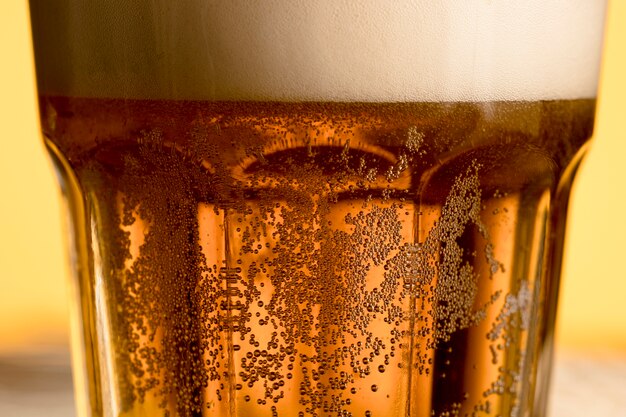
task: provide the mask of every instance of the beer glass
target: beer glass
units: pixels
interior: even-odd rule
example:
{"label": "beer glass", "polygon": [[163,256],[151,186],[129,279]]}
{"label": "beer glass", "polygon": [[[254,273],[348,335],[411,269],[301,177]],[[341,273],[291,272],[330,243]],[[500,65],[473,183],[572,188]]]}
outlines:
{"label": "beer glass", "polygon": [[605,5],[602,0],[394,0],[191,0],[187,1],[153,0],[30,0],[42,131],[63,191],[71,231],[74,301],[73,356],[79,416],[300,416],[383,417],[544,416],[567,205],[572,178],[592,133]]}

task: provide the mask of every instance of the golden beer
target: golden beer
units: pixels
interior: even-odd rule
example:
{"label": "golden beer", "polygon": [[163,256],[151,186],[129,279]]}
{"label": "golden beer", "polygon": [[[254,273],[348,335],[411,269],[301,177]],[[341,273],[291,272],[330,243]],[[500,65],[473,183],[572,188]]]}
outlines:
{"label": "golden beer", "polygon": [[[43,134],[61,181],[71,219],[76,291],[74,350],[80,416],[261,416],[416,417],[541,416],[544,412],[567,201],[573,175],[592,134],[603,4],[595,0],[575,0],[567,9],[558,1],[490,2],[480,0],[437,2],[403,0],[391,5],[376,1],[202,1],[181,2],[113,0],[96,4],[31,0]],[[586,39],[578,30],[585,21]]]}

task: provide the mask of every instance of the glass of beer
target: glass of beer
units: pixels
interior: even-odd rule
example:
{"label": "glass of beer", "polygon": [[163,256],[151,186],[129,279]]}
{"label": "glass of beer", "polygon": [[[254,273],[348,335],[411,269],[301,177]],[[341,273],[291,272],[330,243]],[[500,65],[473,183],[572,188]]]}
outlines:
{"label": "glass of beer", "polygon": [[413,417],[544,416],[568,197],[574,174],[592,133],[605,8],[603,0],[394,0],[188,0],[113,0],[90,2],[75,0],[30,0],[43,139],[56,168],[68,215],[73,269],[73,354],[77,404],[80,417],[122,416]]}

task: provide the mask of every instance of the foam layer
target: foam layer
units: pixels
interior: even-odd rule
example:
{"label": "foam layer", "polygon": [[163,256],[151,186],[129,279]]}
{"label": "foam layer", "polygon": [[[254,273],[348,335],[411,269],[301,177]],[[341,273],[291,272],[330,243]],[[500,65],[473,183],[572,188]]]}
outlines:
{"label": "foam layer", "polygon": [[596,95],[605,7],[604,0],[299,0],[146,0],[93,2],[30,0],[40,93],[93,97],[232,100],[413,101],[518,100],[590,98]]}

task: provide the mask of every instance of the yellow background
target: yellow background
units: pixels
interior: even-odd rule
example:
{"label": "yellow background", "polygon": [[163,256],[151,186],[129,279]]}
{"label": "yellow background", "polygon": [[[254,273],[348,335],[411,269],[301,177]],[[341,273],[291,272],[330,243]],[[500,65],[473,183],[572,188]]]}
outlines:
{"label": "yellow background", "polygon": [[[0,206],[0,353],[48,345],[67,345],[68,329],[67,305],[68,289],[66,284],[67,266],[56,181],[39,136],[35,101],[34,76],[26,0],[1,0],[0,5]],[[580,171],[573,196],[559,314],[558,342],[562,347],[586,349],[606,348],[626,350],[626,128],[626,0],[612,0],[609,11],[605,55],[595,136],[595,141]]]}

